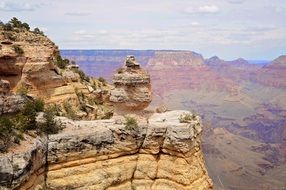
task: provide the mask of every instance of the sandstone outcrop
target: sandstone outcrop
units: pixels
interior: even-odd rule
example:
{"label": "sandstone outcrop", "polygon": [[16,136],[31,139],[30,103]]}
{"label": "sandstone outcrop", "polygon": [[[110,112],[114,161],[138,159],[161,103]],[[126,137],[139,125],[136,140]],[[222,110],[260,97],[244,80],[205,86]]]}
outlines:
{"label": "sandstone outcrop", "polygon": [[[61,118],[61,122],[67,127],[59,134],[49,136],[48,144],[43,140],[36,140],[35,146],[31,148],[25,153],[8,156],[0,156],[1,165],[0,170],[0,188],[22,187],[20,189],[34,189],[34,187],[39,185],[43,186],[46,184],[48,188],[55,189],[123,189],[121,190],[144,189],[164,190],[173,189],[211,189],[212,185],[204,165],[200,139],[202,130],[200,119],[197,115],[187,123],[181,123],[179,120],[180,116],[185,113],[192,114],[185,111],[171,111],[163,113],[156,113],[147,120],[143,118],[137,118],[138,127],[129,128],[126,126],[124,117],[118,116],[108,120],[86,121],[72,121],[65,118]],[[46,146],[48,149],[47,156],[45,161]]]}
{"label": "sandstone outcrop", "polygon": [[149,74],[140,67],[139,63],[137,63],[134,56],[128,56],[125,62],[125,66],[117,70],[117,73],[113,77],[113,83],[115,87],[111,90],[111,94],[110,101],[114,103],[117,112],[128,111],[126,112],[133,111],[140,111],[147,107],[150,104],[152,97],[150,78]]}
{"label": "sandstone outcrop", "polygon": [[11,153],[4,155],[0,155],[0,189],[6,190],[11,189],[35,189],[39,185],[43,185],[45,182],[45,170],[47,147],[47,142],[45,138],[37,138],[32,145],[27,145],[26,150],[16,153]]}
{"label": "sandstone outcrop", "polygon": [[[59,62],[63,61],[60,56],[58,47],[48,38],[44,35],[35,33],[22,28],[14,28],[13,30],[7,31],[0,27],[0,78],[10,82],[12,92],[25,91],[29,96],[33,97],[42,98],[47,104],[56,104],[60,106],[64,109],[63,104],[67,102],[74,111],[74,112],[78,113],[76,117],[80,119],[97,119],[109,117],[112,113],[112,109],[108,102],[110,92],[109,91],[110,87],[97,80],[86,77],[83,73],[78,70],[78,65],[72,64],[65,67],[59,67]],[[84,95],[84,98],[78,97],[79,93]]]}
{"label": "sandstone outcrop", "polygon": [[[138,128],[127,129],[124,123],[124,118],[120,117],[112,120],[98,121],[82,121],[76,122],[66,121],[68,126],[63,133],[56,135],[50,136],[48,160],[49,166],[47,180],[48,186],[53,189],[63,189],[67,187],[78,189],[143,189],[207,189],[211,188],[211,183],[204,166],[200,144],[201,128],[200,120],[197,116],[189,123],[179,123],[179,116],[186,111],[171,111],[160,114],[154,114],[148,121],[138,120]],[[122,122],[118,122],[121,118]]]}
{"label": "sandstone outcrop", "polygon": [[21,96],[12,94],[10,90],[10,85],[9,81],[4,80],[0,80],[0,116],[3,114],[10,114],[15,113],[21,110],[24,105],[25,99]]}

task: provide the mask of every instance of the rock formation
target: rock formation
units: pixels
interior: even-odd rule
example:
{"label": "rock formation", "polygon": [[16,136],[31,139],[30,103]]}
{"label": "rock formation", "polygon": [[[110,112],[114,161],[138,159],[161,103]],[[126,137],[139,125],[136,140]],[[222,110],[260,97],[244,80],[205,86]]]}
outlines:
{"label": "rock formation", "polygon": [[[211,189],[212,183],[207,174],[204,164],[200,140],[202,129],[200,118],[192,115],[192,119],[184,123],[180,122],[180,117],[184,114],[193,115],[185,111],[170,111],[163,113],[157,113],[150,117],[147,122],[142,118],[137,118],[138,126],[128,127],[123,117],[119,116],[109,120],[87,121],[72,121],[67,119],[61,118],[62,123],[67,127],[60,134],[50,135],[48,145],[47,160],[43,160],[42,156],[45,152],[45,147],[39,144],[36,152],[32,147],[28,152],[21,155],[13,154],[13,162],[6,157],[0,157],[1,163],[0,172],[0,176],[14,176],[13,178],[5,177],[1,177],[0,187],[23,187],[20,189],[33,189],[34,186],[46,184],[50,189],[115,189],[119,190],[138,189],[178,189],[182,190],[187,189]],[[46,178],[42,180],[45,175],[43,168],[45,163],[48,163]],[[25,159],[17,157],[22,157],[26,155]],[[17,168],[15,171],[11,168]]]}
{"label": "rock formation", "polygon": [[257,76],[257,80],[258,82],[267,86],[280,88],[285,89],[286,89],[286,55],[281,55],[283,56],[280,56],[274,60],[269,64],[260,69],[258,74]]}
{"label": "rock formation", "polygon": [[[77,114],[77,118],[90,119],[97,119],[109,117],[109,115],[112,115],[112,111],[107,100],[109,99],[109,86],[97,80],[94,80],[85,76],[84,73],[79,71],[77,65],[70,64],[65,67],[59,67],[59,63],[68,60],[62,60],[60,56],[58,48],[50,39],[43,35],[32,32],[22,28],[14,28],[13,30],[7,31],[0,27],[0,78],[10,82],[11,90],[14,92],[25,91],[30,96],[44,99],[46,103],[62,105],[67,102]],[[84,98],[78,97],[79,94],[84,96]]]}
{"label": "rock formation", "polygon": [[3,114],[8,114],[15,113],[19,111],[20,111],[24,104],[25,100],[22,96],[12,94],[10,90],[10,85],[9,81],[4,80],[0,80],[0,116]]}
{"label": "rock formation", "polygon": [[112,89],[111,94],[110,101],[114,103],[117,112],[128,111],[126,112],[135,111],[140,111],[147,107],[150,104],[152,96],[150,78],[149,74],[145,70],[141,69],[139,63],[137,63],[134,56],[128,56],[125,62],[125,66],[117,70],[117,73],[113,77],[113,83],[115,87]]}
{"label": "rock formation", "polygon": [[191,51],[156,51],[154,56],[148,61],[148,66],[151,66],[156,68],[158,66],[159,68],[163,66],[166,68],[171,68],[174,66],[186,66],[199,67],[203,67],[204,65],[204,60],[202,56],[202,55],[199,54]]}
{"label": "rock formation", "polygon": [[45,172],[47,149],[47,142],[45,138],[36,138],[34,143],[25,145],[25,149],[23,146],[21,152],[9,153],[5,155],[0,155],[0,190],[17,189],[25,190],[29,189],[32,190],[43,185],[45,182]]}
{"label": "rock formation", "polygon": [[[61,116],[56,118],[64,129],[59,134],[49,135],[45,131],[43,136],[36,136],[31,129],[27,134],[23,134],[23,140],[20,145],[12,148],[6,153],[0,153],[0,189],[14,189],[29,190],[46,188],[58,190],[67,189],[110,189],[123,190],[146,189],[163,190],[174,189],[212,189],[212,183],[208,175],[204,164],[200,140],[202,129],[201,120],[198,116],[186,111],[168,111],[162,108],[162,113],[156,113],[148,117],[144,114],[140,115],[115,116],[111,119],[86,121],[74,121]],[[99,80],[91,79],[81,72],[76,64],[64,66],[57,47],[44,35],[30,31],[22,27],[3,31],[0,35],[0,78],[6,80],[0,80],[0,115],[9,113],[12,117],[22,105],[21,96],[12,93],[20,90],[30,97],[43,98],[47,104],[60,104],[65,110],[67,115],[82,115],[79,119],[99,119],[106,118],[112,115],[106,108],[109,103],[109,91],[110,87],[103,79]],[[124,67],[119,69],[113,78],[114,88],[111,92],[110,100],[114,103],[116,110],[121,113],[141,111],[151,103],[151,86],[149,74],[141,68],[133,56],[127,56]],[[38,115],[37,122],[43,124],[49,120],[44,117],[47,113]],[[74,112],[70,111],[75,107],[79,108]],[[17,132],[17,128],[11,128]]]}

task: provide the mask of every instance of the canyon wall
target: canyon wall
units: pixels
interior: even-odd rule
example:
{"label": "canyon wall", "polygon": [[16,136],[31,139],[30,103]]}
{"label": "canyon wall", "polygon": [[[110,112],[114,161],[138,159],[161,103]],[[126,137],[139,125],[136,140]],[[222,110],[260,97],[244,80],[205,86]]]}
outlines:
{"label": "canyon wall", "polygon": [[[147,120],[137,116],[138,126],[126,126],[124,117],[117,116],[109,120],[87,121],[74,121],[64,118],[60,118],[65,128],[61,133],[49,136],[48,144],[36,142],[36,146],[27,152],[21,154],[18,160],[19,154],[14,154],[12,159],[8,156],[0,156],[1,163],[0,172],[1,179],[0,184],[3,188],[14,189],[20,187],[20,189],[34,189],[37,184],[42,186],[46,184],[48,188],[53,189],[131,189],[212,189],[212,183],[205,168],[201,147],[200,136],[201,138],[202,127],[200,118],[187,111],[171,111],[163,113],[156,113]],[[183,114],[188,114],[192,116],[192,119],[185,123],[180,122],[179,118]],[[44,144],[48,147],[47,157],[45,157],[46,151]]]}

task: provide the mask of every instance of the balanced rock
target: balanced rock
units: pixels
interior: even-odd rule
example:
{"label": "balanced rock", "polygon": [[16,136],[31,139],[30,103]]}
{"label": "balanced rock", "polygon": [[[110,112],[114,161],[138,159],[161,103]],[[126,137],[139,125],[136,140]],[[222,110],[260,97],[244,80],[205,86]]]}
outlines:
{"label": "balanced rock", "polygon": [[116,112],[135,111],[140,111],[147,107],[150,103],[152,99],[152,94],[151,90],[150,77],[148,73],[140,67],[139,63],[137,63],[134,56],[127,56],[124,67],[118,69],[116,74],[113,77],[114,89],[112,89],[111,94],[110,101],[114,103]]}

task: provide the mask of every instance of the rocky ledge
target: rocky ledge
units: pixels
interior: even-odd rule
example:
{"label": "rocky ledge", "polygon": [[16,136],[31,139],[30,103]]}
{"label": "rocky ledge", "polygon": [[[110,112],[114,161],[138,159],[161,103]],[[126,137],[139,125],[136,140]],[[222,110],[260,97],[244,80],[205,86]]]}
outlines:
{"label": "rocky ledge", "polygon": [[[47,165],[46,172],[42,174],[45,180],[38,180],[40,185],[46,185],[51,189],[120,189],[124,190],[141,189],[162,189],[166,190],[171,189],[212,189],[212,183],[208,176],[203,159],[200,140],[202,128],[199,116],[192,116],[192,120],[185,123],[180,122],[179,117],[185,113],[192,114],[185,111],[171,111],[169,112],[153,114],[149,119],[137,118],[138,125],[130,126],[127,125],[124,117],[119,116],[109,120],[87,121],[72,121],[65,118],[61,118],[62,124],[67,127],[59,134],[49,136],[48,145],[48,150],[46,160]],[[35,181],[31,182],[32,178],[28,180],[9,181],[1,178],[1,186],[8,185],[27,187],[21,189],[32,189],[28,184],[32,184],[37,185]],[[8,174],[5,163],[1,162],[0,175]],[[18,179],[26,179],[27,172],[22,172],[23,177]],[[38,161],[34,160],[34,163],[29,164],[31,169]],[[4,160],[1,156],[0,160]],[[32,174],[34,170],[30,170]]]}
{"label": "rocky ledge", "polygon": [[47,149],[47,142],[46,138],[38,138],[34,140],[34,143],[28,145],[20,151],[15,152],[11,152],[7,154],[3,155],[0,154],[0,190],[17,189],[25,190],[30,189],[35,189],[39,188],[45,184],[46,161]]}

